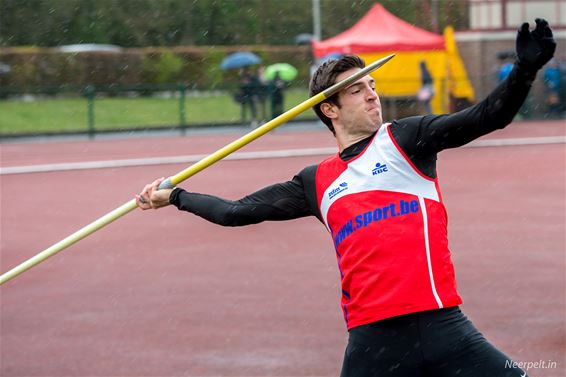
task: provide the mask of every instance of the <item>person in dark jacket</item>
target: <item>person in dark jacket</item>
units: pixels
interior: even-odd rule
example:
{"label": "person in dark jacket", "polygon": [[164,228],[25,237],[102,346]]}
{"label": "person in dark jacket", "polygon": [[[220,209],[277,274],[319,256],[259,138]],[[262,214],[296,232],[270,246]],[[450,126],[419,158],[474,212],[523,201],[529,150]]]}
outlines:
{"label": "person in dark jacket", "polygon": [[250,124],[252,128],[258,127],[258,107],[260,104],[259,95],[261,84],[258,76],[252,73],[246,68],[243,73],[240,88],[240,94],[242,106],[242,120],[246,121],[248,109],[250,114]]}
{"label": "person in dark jacket", "polygon": [[547,111],[547,117],[552,118],[559,118],[561,115],[563,105],[561,99],[561,78],[562,74],[558,62],[553,58],[544,69],[543,80],[545,88]]}
{"label": "person in dark jacket", "polygon": [[270,96],[271,102],[271,115],[273,119],[282,114],[284,106],[284,91],[286,84],[284,80],[280,77],[279,73],[276,73],[273,79],[269,82],[268,87],[268,92]]}
{"label": "person in dark jacket", "polygon": [[428,115],[432,113],[431,102],[434,96],[433,78],[424,60],[419,63],[420,74],[421,78],[421,88],[420,88],[417,96],[419,100],[423,103],[425,111]]}

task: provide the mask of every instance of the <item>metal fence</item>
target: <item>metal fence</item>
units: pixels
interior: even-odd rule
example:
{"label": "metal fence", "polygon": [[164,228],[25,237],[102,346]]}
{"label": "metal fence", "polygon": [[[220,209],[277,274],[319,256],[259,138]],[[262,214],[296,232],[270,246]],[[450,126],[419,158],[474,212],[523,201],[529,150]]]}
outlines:
{"label": "metal fence", "polygon": [[[67,133],[86,134],[93,137],[100,132],[132,131],[162,129],[178,130],[182,133],[190,127],[229,125],[249,125],[252,120],[249,105],[238,101],[238,88],[234,86],[212,91],[195,90],[184,84],[168,85],[108,86],[63,87],[0,88],[0,113],[5,114],[0,119],[0,137],[5,138],[32,135],[63,134]],[[563,86],[560,97],[559,111],[550,108],[541,79],[537,79],[517,118],[526,120],[533,119],[563,118],[566,110],[566,94]],[[392,97],[381,96],[384,118],[388,120],[424,113],[423,105],[417,100],[416,96]],[[307,88],[287,88],[286,93],[286,109],[306,100]],[[270,98],[266,95],[259,98],[257,108],[259,122],[270,119]],[[442,106],[451,112],[459,110],[470,103],[461,99],[445,96]],[[316,121],[314,111],[302,115],[300,120]],[[496,85],[492,77],[484,76],[474,80],[493,83],[489,91]],[[490,93],[476,93],[476,99],[480,100]],[[42,122],[50,122],[59,124],[45,127]],[[41,110],[42,106],[53,111]],[[34,108],[38,113],[34,116]]]}

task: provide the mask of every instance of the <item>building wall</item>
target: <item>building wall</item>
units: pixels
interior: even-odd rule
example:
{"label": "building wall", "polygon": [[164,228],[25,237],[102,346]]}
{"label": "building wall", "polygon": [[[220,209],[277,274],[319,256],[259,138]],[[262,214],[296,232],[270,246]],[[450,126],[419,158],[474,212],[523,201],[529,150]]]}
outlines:
{"label": "building wall", "polygon": [[566,27],[566,1],[562,0],[469,0],[470,28],[474,30],[489,29],[512,29],[525,20],[532,18],[531,15],[547,19],[552,25]]}
{"label": "building wall", "polygon": [[[504,51],[514,51],[517,31],[466,31],[464,32],[457,32],[455,36],[460,54],[463,60],[472,85],[476,93],[476,99],[481,99],[491,91],[497,84],[497,72],[502,62],[498,57],[498,53]],[[566,29],[558,30],[554,29],[554,36],[558,46],[554,57],[566,67]],[[543,96],[542,74],[539,74],[534,84],[532,95],[538,103]]]}

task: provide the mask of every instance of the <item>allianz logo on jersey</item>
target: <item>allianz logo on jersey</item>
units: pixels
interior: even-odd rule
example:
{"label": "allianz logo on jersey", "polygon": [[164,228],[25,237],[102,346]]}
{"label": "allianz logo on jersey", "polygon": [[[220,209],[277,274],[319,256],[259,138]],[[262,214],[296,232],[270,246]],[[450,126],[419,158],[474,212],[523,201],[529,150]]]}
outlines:
{"label": "allianz logo on jersey", "polygon": [[340,193],[348,189],[348,185],[347,182],[342,182],[335,188],[331,190],[328,194],[329,199],[331,199]]}
{"label": "allianz logo on jersey", "polygon": [[375,167],[372,171],[372,175],[377,175],[383,173],[388,172],[388,168],[386,164],[382,164],[378,162],[379,163],[376,163]]}

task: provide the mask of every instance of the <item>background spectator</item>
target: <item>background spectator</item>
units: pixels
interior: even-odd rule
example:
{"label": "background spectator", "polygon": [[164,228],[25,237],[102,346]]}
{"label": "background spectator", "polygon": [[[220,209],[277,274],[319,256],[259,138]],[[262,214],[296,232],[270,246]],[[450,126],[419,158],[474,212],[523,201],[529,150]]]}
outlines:
{"label": "background spectator", "polygon": [[420,62],[421,87],[417,95],[418,100],[422,102],[424,106],[425,112],[428,114],[432,113],[431,105],[431,101],[434,96],[433,78],[431,74],[426,65],[424,60]]}
{"label": "background spectator", "polygon": [[561,73],[560,68],[556,60],[552,59],[547,65],[544,71],[543,79],[544,81],[546,96],[547,116],[552,118],[559,117],[562,111],[562,105],[560,96],[561,84]]}
{"label": "background spectator", "polygon": [[284,96],[283,92],[286,85],[284,80],[282,80],[278,73],[276,73],[274,79],[270,81],[268,86],[268,90],[271,100],[271,105],[272,119],[275,118],[283,113]]}
{"label": "background spectator", "polygon": [[256,75],[245,69],[243,73],[240,87],[242,108],[242,120],[245,122],[247,118],[247,110],[249,109],[251,116],[250,124],[254,128],[258,126],[257,110],[259,101],[259,97],[258,95],[261,85],[259,79]]}
{"label": "background spectator", "polygon": [[498,71],[498,82],[502,82],[508,76],[511,71],[513,67],[513,65],[514,57],[513,57],[508,56],[503,59],[502,60],[501,65]]}

